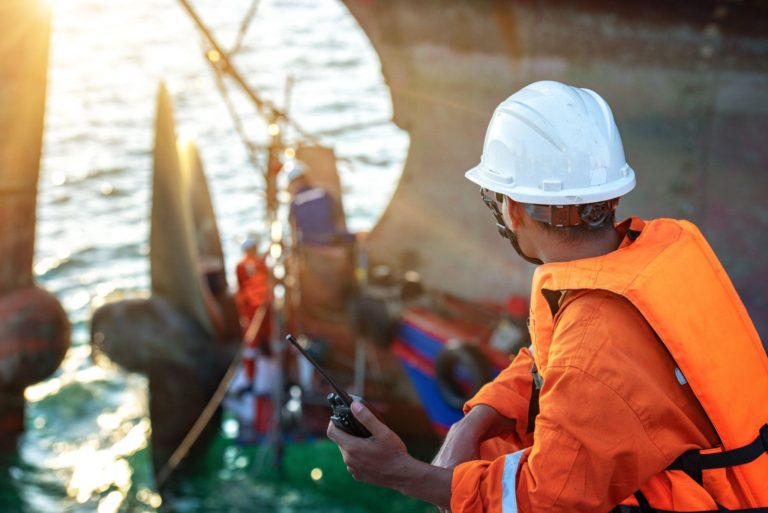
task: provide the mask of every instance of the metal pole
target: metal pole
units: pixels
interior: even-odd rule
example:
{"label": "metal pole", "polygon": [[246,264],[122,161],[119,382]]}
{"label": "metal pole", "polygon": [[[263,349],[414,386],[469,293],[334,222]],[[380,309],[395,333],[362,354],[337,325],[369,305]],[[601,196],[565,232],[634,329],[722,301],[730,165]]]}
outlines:
{"label": "metal pole", "polygon": [[64,311],[57,299],[40,288],[34,286],[33,265],[36,219],[36,204],[43,136],[50,30],[50,13],[47,2],[26,0],[1,0],[0,5],[0,366],[3,370],[3,382],[0,388],[0,444],[4,449],[13,447],[15,438],[24,430],[24,389],[29,385],[47,378],[59,365],[69,345],[69,324]]}
{"label": "metal pole", "polygon": [[0,231],[0,294],[31,285],[33,281],[32,270],[34,250],[36,215],[36,201],[44,121],[50,27],[50,13],[43,2],[24,0],[3,0],[0,4],[0,135],[0,223],[3,227]]}

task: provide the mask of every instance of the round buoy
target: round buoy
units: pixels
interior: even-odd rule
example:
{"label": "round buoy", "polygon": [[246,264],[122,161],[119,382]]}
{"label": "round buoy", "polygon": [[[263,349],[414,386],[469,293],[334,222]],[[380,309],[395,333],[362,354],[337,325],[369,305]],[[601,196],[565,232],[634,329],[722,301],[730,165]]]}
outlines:
{"label": "round buoy", "polygon": [[57,299],[51,293],[34,286],[0,295],[0,387],[5,390],[21,390],[30,385],[48,378],[60,365],[70,345],[70,326],[65,312]]}

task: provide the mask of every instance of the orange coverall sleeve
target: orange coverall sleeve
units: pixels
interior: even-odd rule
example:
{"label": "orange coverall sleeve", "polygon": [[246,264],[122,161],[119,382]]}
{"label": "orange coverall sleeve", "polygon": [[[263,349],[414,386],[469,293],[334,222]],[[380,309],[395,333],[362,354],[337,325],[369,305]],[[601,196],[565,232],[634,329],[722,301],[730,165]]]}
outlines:
{"label": "orange coverall sleeve", "polygon": [[483,386],[464,406],[465,415],[472,407],[482,404],[492,407],[507,418],[527,423],[528,410],[532,388],[532,375],[533,359],[528,349],[523,348],[507,368],[502,371],[493,381]]}
{"label": "orange coverall sleeve", "polygon": [[540,398],[540,413],[536,420],[532,446],[510,454],[498,454],[494,459],[467,462],[456,467],[452,476],[451,513],[494,513],[583,512],[608,511],[639,488],[693,443],[707,445],[707,438],[702,433],[708,423],[692,395],[674,380],[674,364],[658,340],[637,311],[622,298],[605,292],[595,291],[576,294],[579,300],[563,306],[557,318]]}

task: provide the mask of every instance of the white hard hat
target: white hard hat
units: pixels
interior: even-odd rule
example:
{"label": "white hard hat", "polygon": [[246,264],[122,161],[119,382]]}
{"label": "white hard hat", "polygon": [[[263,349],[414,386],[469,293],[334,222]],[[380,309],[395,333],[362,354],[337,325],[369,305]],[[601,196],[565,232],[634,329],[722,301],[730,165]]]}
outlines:
{"label": "white hard hat", "polygon": [[299,160],[294,160],[288,164],[288,172],[287,176],[289,183],[300,177],[304,176],[306,174],[307,166],[303,161]]}
{"label": "white hard hat", "polygon": [[505,195],[520,203],[547,205],[576,205],[599,202],[620,197],[635,187],[635,174],[626,161],[620,136],[609,106],[600,96],[591,90],[570,86],[554,81],[541,81],[529,85],[512,95],[497,107],[487,130],[480,164],[467,172],[464,176],[482,187]]}
{"label": "white hard hat", "polygon": [[244,239],[241,245],[241,247],[242,251],[246,251],[251,249],[255,249],[257,246],[257,241],[255,237],[253,236],[248,236],[248,237]]}

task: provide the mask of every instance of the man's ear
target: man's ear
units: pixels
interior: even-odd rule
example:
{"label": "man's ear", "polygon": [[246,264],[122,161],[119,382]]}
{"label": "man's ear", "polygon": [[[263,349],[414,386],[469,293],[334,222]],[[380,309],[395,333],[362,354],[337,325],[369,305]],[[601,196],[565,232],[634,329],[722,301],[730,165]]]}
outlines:
{"label": "man's ear", "polygon": [[505,198],[504,205],[505,210],[506,208],[507,218],[510,224],[510,228],[516,229],[523,223],[524,213],[523,208],[521,204],[513,200],[508,197]]}

